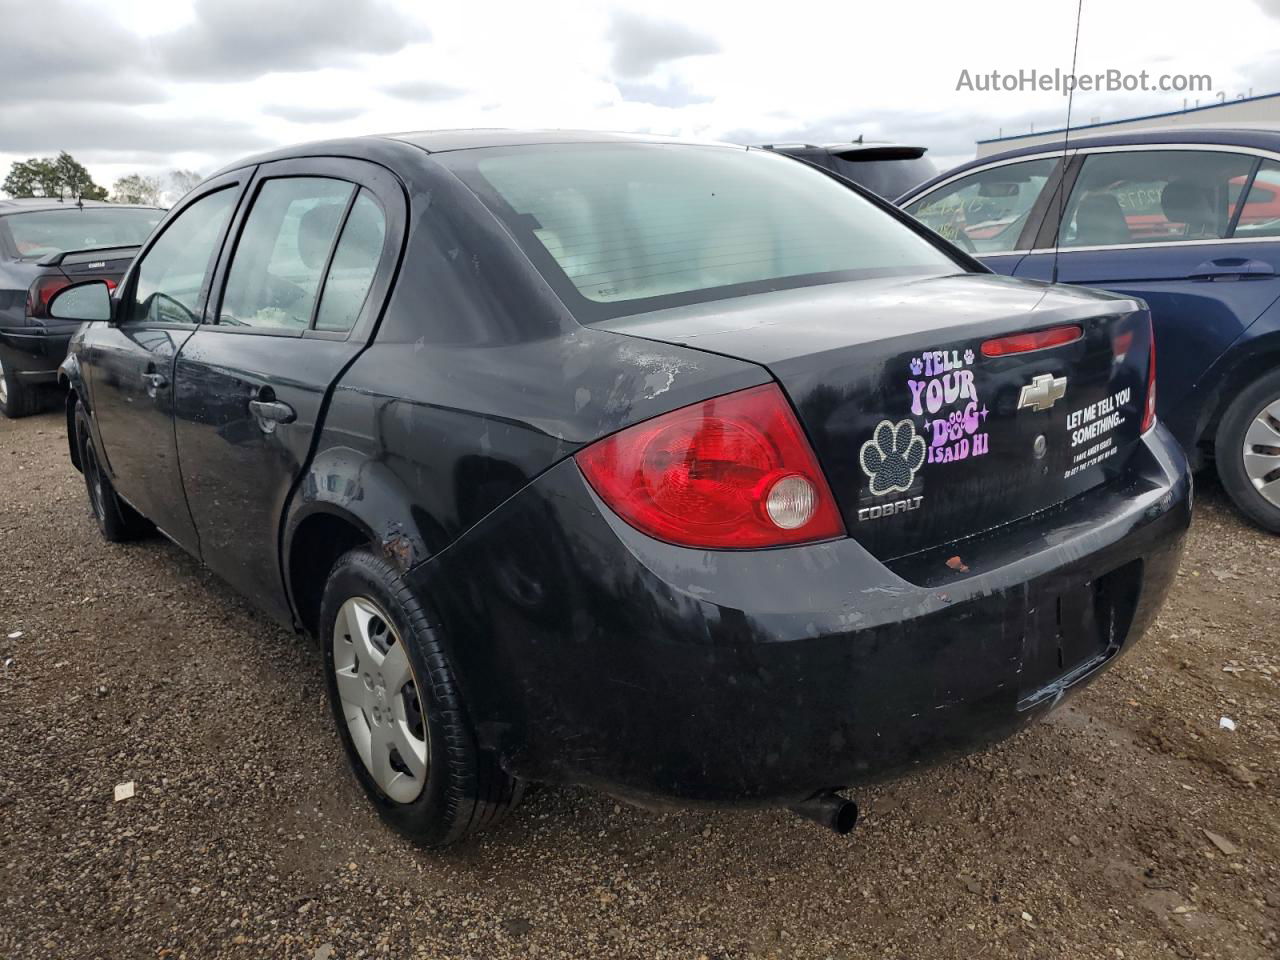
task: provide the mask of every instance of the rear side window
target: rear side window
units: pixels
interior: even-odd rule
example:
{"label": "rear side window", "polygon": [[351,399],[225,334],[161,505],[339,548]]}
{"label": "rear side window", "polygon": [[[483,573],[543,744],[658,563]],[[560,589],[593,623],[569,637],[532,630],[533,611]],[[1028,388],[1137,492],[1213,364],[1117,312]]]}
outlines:
{"label": "rear side window", "polygon": [[164,216],[164,211],[152,209],[81,207],[68,203],[66,209],[13,214],[4,218],[19,258],[35,259],[70,250],[97,247],[141,245]]}
{"label": "rear side window", "polygon": [[1145,151],[1096,153],[1086,157],[1066,206],[1059,234],[1062,247],[1133,244],[1225,238],[1230,221],[1234,195],[1254,165],[1253,157],[1217,151]]}
{"label": "rear side window", "polygon": [[302,331],[309,327],[328,258],[354,188],[349,182],[325,178],[301,177],[269,179],[262,184],[242,231],[232,261],[217,322],[222,325]]}
{"label": "rear side window", "polygon": [[[1280,236],[1280,162],[1266,159],[1260,166],[1247,196],[1233,236],[1243,238]],[[1236,187],[1236,192],[1243,188],[1244,179],[1240,179],[1240,185]]]}
{"label": "rear side window", "polygon": [[325,281],[315,325],[316,330],[346,332],[352,328],[364,305],[380,259],[386,234],[386,218],[380,206],[367,191],[361,190],[344,226]]}
{"label": "rear side window", "polygon": [[770,289],[876,275],[956,272],[963,269],[930,242],[830,177],[771,151],[653,144],[592,144],[463,151],[442,159],[500,216],[574,312],[589,320]]}
{"label": "rear side window", "polygon": [[968,251],[980,254],[1015,251],[1032,209],[1058,162],[1058,158],[1042,158],[989,168],[958,179],[906,205],[905,209],[930,228]]}
{"label": "rear side window", "polygon": [[218,244],[229,220],[238,192],[228,187],[203,197],[181,212],[168,226],[139,263],[128,315],[132,322],[195,324],[199,322],[202,292]]}

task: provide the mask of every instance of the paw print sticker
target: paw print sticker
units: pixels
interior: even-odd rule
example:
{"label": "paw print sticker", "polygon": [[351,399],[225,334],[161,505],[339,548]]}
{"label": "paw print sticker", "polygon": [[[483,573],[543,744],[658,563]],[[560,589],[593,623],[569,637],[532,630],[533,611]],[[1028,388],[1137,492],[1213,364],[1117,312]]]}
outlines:
{"label": "paw print sticker", "polygon": [[970,349],[966,349],[964,355],[964,361],[966,365],[972,365],[974,361],[975,357],[974,352]]}
{"label": "paw print sticker", "polygon": [[910,360],[909,367],[912,374],[916,376],[919,376],[923,370],[923,363],[919,357],[915,357]]}
{"label": "paw print sticker", "polygon": [[870,493],[877,496],[896,491],[907,491],[913,482],[915,474],[924,462],[926,451],[924,439],[917,435],[912,420],[904,419],[896,424],[884,419],[875,428],[872,439],[863,444],[860,451],[860,463],[870,482]]}

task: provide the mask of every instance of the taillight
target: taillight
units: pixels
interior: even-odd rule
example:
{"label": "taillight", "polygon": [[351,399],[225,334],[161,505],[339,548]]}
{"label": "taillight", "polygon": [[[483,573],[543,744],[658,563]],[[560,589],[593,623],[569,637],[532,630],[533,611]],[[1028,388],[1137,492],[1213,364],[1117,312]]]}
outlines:
{"label": "taillight", "polygon": [[28,316],[44,319],[49,317],[48,308],[50,299],[60,290],[70,285],[73,281],[66,276],[58,275],[46,275],[37,278],[32,284],[28,292],[26,312]]}
{"label": "taillight", "polygon": [[1153,325],[1149,341],[1149,358],[1147,387],[1145,409],[1140,432],[1145,433],[1155,425],[1156,419],[1156,348]]}
{"label": "taillight", "polygon": [[845,531],[837,506],[815,457],[784,395],[776,384],[766,384],[690,405],[625,429],[578,452],[574,458],[591,486],[606,504],[631,526],[653,537],[679,545],[712,549],[771,547],[840,537]]}
{"label": "taillight", "polygon": [[1083,329],[1077,325],[1068,325],[992,339],[984,342],[981,347],[982,354],[987,357],[997,357],[1029,352],[1060,346],[1074,342],[1083,336]]}

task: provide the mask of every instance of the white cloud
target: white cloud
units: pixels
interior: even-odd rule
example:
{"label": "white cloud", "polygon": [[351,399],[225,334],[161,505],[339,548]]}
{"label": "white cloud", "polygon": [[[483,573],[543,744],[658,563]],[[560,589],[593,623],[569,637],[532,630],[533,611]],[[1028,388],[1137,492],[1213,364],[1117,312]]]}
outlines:
{"label": "white cloud", "polygon": [[[297,141],[398,130],[466,126],[585,127],[752,140],[884,138],[922,144],[943,165],[972,156],[974,140],[1063,123],[1067,100],[1053,93],[978,93],[955,90],[959,72],[1069,67],[1076,0],[994,1],[963,5],[937,0],[911,6],[796,0],[780,7],[743,4],[738,0],[618,0],[609,8],[584,0],[426,5],[410,0],[115,0],[109,6],[84,0],[2,0],[7,43],[6,80],[0,87],[0,176],[10,161],[68,148],[104,183],[128,172],[156,173],[175,166],[211,169],[261,148]],[[1216,93],[1270,92],[1275,85],[1275,0],[1222,0],[1206,18],[1201,0],[1135,0],[1122,4],[1086,0],[1080,40],[1080,71],[1150,69],[1155,73],[1209,73]],[[1178,108],[1182,94],[1081,94],[1075,100],[1076,123]],[[49,14],[77,30],[48,31]]]}

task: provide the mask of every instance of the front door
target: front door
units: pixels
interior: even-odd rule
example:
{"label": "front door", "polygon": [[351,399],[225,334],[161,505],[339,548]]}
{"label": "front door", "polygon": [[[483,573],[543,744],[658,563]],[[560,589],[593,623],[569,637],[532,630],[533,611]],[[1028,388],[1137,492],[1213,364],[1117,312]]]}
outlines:
{"label": "front door", "polygon": [[181,348],[196,329],[206,300],[212,267],[240,192],[237,181],[219,182],[162,226],[162,233],[150,244],[125,280],[118,310],[119,325],[95,324],[87,339],[82,364],[88,381],[93,422],[99,434],[101,455],[118,494],[180,545],[198,556],[199,546],[183,492],[177,460],[172,419],[174,362]]}
{"label": "front door", "polygon": [[[1277,164],[1250,155],[1222,150],[1175,149],[1108,151],[1085,155],[1064,209],[1058,237],[1057,281],[1096,287],[1143,298],[1150,307],[1156,332],[1160,416],[1178,421],[1179,408],[1209,367],[1280,294],[1280,246],[1276,241],[1276,220],[1264,201],[1275,194]],[[1042,249],[1023,259],[1014,275],[1044,281],[1054,276],[1053,249]],[[1257,171],[1257,188],[1241,210],[1238,199]],[[1040,240],[1052,247],[1052,222]]]}
{"label": "front door", "polygon": [[294,484],[306,461],[332,385],[366,344],[389,278],[398,248],[390,239],[403,233],[402,194],[384,169],[349,159],[290,160],[262,166],[249,190],[252,199],[233,226],[234,246],[218,270],[209,318],[183,345],[176,362],[176,439],[187,498],[207,565],[278,618],[288,619],[279,553],[280,520]]}

